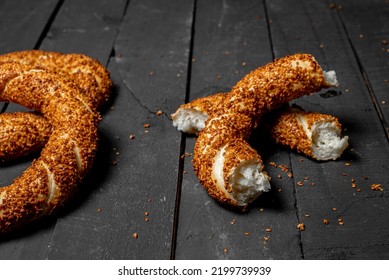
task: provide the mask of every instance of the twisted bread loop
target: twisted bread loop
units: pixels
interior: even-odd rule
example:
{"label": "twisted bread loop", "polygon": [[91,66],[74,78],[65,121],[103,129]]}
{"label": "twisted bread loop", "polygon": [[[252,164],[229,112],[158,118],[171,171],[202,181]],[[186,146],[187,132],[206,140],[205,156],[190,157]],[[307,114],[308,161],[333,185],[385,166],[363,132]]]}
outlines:
{"label": "twisted bread loop", "polygon": [[52,125],[52,132],[46,145],[43,149],[39,158],[33,161],[32,165],[19,177],[14,180],[13,184],[0,188],[0,232],[7,232],[15,228],[40,217],[52,213],[64,205],[67,200],[75,193],[78,184],[84,177],[91,167],[96,153],[98,136],[97,127],[100,117],[94,108],[87,106],[81,97],[80,89],[58,74],[19,63],[2,63],[0,67],[0,101],[14,102],[40,112]]}
{"label": "twisted bread loop", "polygon": [[[69,83],[73,83],[73,86],[77,88],[79,92],[78,97],[85,105],[91,108],[98,109],[106,102],[110,95],[112,83],[106,68],[97,61],[83,54],[67,54],[37,50],[28,50],[0,55],[0,64],[4,63],[15,62],[37,69],[47,70],[61,76],[65,80]],[[41,116],[34,114],[22,112],[24,113],[8,113],[0,115],[0,159],[4,161],[20,157],[31,153],[41,149],[47,141],[51,131],[51,125]]]}
{"label": "twisted bread loop", "polygon": [[199,131],[194,150],[193,165],[195,173],[201,183],[212,197],[221,203],[244,208],[258,197],[262,192],[270,189],[269,177],[263,170],[263,163],[257,152],[251,148],[247,141],[252,129],[258,125],[260,118],[263,114],[296,98],[319,91],[323,88],[338,85],[334,71],[324,72],[314,58],[308,54],[297,54],[282,58],[257,69],[248,74],[234,86],[230,93],[224,94],[217,94],[209,98],[198,100],[189,105],[182,105],[172,117],[174,125],[183,130],[191,133]]}

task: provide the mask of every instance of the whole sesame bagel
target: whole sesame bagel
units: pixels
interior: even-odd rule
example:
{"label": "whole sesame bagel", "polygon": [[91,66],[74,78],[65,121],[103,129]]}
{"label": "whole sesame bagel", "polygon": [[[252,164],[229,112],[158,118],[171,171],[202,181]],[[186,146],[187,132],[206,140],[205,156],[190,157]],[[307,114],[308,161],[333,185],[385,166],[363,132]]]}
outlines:
{"label": "whole sesame bagel", "polygon": [[199,132],[194,149],[193,165],[195,173],[209,194],[218,201],[224,204],[235,206],[243,209],[263,192],[270,190],[269,176],[263,170],[263,164],[260,156],[247,142],[252,130],[257,126],[263,114],[301,96],[311,94],[325,88],[338,85],[334,71],[324,72],[311,54],[295,54],[277,60],[253,71],[247,75],[235,85],[229,93],[219,94],[194,101],[191,105],[183,105],[172,115],[173,123],[180,130],[191,133]]}
{"label": "whole sesame bagel", "polygon": [[[57,52],[53,52],[37,50],[27,50],[0,55],[0,64],[4,63],[15,62],[37,69],[42,69],[47,70],[61,76],[78,88],[79,94],[79,99],[90,107],[98,109],[107,101],[110,95],[112,84],[108,70],[96,60],[83,54],[65,54]],[[47,141],[48,137],[51,133],[51,125],[41,116],[27,112],[15,113],[0,114],[0,160],[4,161],[20,157],[41,149]]]}
{"label": "whole sesame bagel", "polygon": [[85,103],[81,97],[80,89],[61,75],[25,64],[12,62],[0,64],[0,101],[15,102],[33,110],[39,111],[52,125],[52,132],[40,155],[25,172],[10,185],[0,188],[0,233],[8,232],[27,223],[54,212],[63,206],[75,193],[80,182],[91,168],[96,153],[98,137],[97,127],[100,117],[96,110]]}

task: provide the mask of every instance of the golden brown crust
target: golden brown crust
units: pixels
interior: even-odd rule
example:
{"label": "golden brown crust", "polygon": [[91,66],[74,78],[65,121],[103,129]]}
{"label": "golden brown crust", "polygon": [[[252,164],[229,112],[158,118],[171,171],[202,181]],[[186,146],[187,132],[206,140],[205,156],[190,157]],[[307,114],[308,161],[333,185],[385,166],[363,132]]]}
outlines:
{"label": "golden brown crust", "polygon": [[[17,62],[38,70],[42,69],[50,71],[62,76],[62,79],[66,79],[69,84],[73,82],[73,87],[77,87],[79,94],[78,98],[90,107],[98,109],[109,97],[111,90],[112,83],[109,73],[104,66],[97,61],[83,54],[67,54],[37,50],[28,50],[0,55],[0,63]],[[12,117],[14,113],[0,114],[0,128],[2,131],[0,142],[0,159],[4,161],[16,158],[33,152],[42,148],[51,133],[51,126],[43,118],[36,115],[29,116],[30,113],[18,113]],[[31,128],[38,128],[34,132]]]}
{"label": "golden brown crust", "polygon": [[45,69],[70,79],[80,88],[81,94],[85,96],[91,107],[98,109],[102,104],[108,100],[111,90],[112,83],[107,69],[96,60],[83,54],[67,54],[56,52],[37,50],[27,50],[0,55],[0,63],[11,62],[15,62],[27,65],[35,69]]}
{"label": "golden brown crust", "polygon": [[[236,206],[236,200],[228,194],[232,191],[229,185],[229,175],[232,171],[242,160],[262,163],[261,159],[257,152],[249,146],[246,140],[251,132],[252,128],[256,126],[260,118],[264,113],[280,106],[294,99],[320,90],[329,86],[325,81],[323,72],[314,58],[308,54],[297,54],[282,58],[257,69],[248,74],[234,86],[230,93],[222,97],[217,106],[213,107],[208,105],[204,107],[209,116],[204,129],[200,133],[195,145],[193,163],[194,170],[200,181],[210,195],[221,202]],[[224,158],[226,164],[223,169],[224,184],[220,184],[212,175],[215,163],[215,158],[222,149],[225,153]],[[220,190],[221,186],[226,190]]]}
{"label": "golden brown crust", "polygon": [[291,148],[291,149],[304,154],[312,158],[317,159],[313,151],[313,145],[311,136],[311,132],[314,125],[323,122],[331,123],[341,131],[341,125],[338,119],[331,115],[313,112],[308,112],[301,110],[303,109],[287,107],[272,114],[273,120],[270,125],[270,132],[272,137],[277,143]]}
{"label": "golden brown crust", "polygon": [[51,214],[64,205],[75,192],[79,183],[90,169],[96,153],[98,136],[97,131],[98,122],[100,118],[98,113],[87,106],[78,98],[80,91],[60,75],[41,70],[34,69],[30,66],[16,63],[5,63],[0,65],[0,101],[5,101],[18,103],[31,109],[39,111],[52,125],[53,131],[39,158],[19,177],[11,185],[0,188],[0,233],[8,232],[15,228],[23,225],[46,214]]}
{"label": "golden brown crust", "polygon": [[44,146],[52,132],[52,128],[49,122],[40,115],[33,113],[24,113],[18,112],[16,113],[4,113],[0,115],[0,159],[5,158],[8,160],[23,156],[39,150]]}

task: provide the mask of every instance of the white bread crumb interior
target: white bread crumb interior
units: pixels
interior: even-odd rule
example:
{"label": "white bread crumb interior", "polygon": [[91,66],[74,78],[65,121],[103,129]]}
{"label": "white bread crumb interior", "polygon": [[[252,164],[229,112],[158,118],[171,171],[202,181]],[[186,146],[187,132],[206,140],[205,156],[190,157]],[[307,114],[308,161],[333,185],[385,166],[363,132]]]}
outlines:
{"label": "white bread crumb interior", "polygon": [[332,122],[319,122],[314,124],[311,131],[312,146],[312,150],[315,157],[319,160],[334,160],[340,157],[343,152],[348,146],[348,136],[340,137],[341,133],[340,129]]}
{"label": "white bread crumb interior", "polygon": [[262,168],[262,164],[255,161],[248,160],[240,163],[234,170],[229,183],[232,188],[233,192],[232,193],[234,198],[239,206],[245,206],[257,199],[262,192],[266,192],[270,191],[271,187],[269,180],[271,178],[265,174],[267,173],[261,172]]}
{"label": "white bread crumb interior", "polygon": [[175,128],[176,126],[179,131],[181,131],[185,133],[195,134],[202,130],[205,126],[205,123],[209,116],[205,113],[202,112],[195,109],[187,108],[180,108],[173,116],[172,114],[173,125]]}

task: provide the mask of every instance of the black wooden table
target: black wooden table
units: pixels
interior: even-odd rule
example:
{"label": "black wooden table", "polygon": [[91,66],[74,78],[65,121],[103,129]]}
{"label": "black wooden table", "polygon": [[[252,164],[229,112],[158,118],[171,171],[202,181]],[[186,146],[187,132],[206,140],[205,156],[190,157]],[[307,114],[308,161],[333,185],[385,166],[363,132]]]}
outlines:
{"label": "black wooden table", "polygon": [[[166,0],[33,0],[1,0],[0,5],[0,53],[29,49],[38,49],[90,55],[108,66],[114,83],[113,96],[102,112],[103,118],[99,128],[101,141],[97,159],[77,198],[61,214],[36,224],[0,241],[0,259],[341,259],[389,259],[389,125],[389,0],[302,1]],[[266,136],[254,137],[253,144],[263,156],[267,171],[272,177],[272,191],[261,196],[248,213],[242,214],[225,209],[213,201],[199,184],[192,170],[191,159],[195,138],[181,134],[173,127],[169,116],[180,104],[205,95],[228,90],[249,71],[282,56],[304,51],[313,54],[325,70],[336,70],[340,85],[336,91],[302,98],[293,102],[308,110],[332,114],[339,117],[350,140],[350,147],[338,161],[318,163],[267,141],[260,141]],[[9,185],[31,162],[31,158],[0,166],[0,186]],[[0,104],[2,111],[24,110],[20,106]],[[371,184],[380,184],[381,190],[372,191]],[[296,226],[305,223],[305,231],[299,231]]]}

